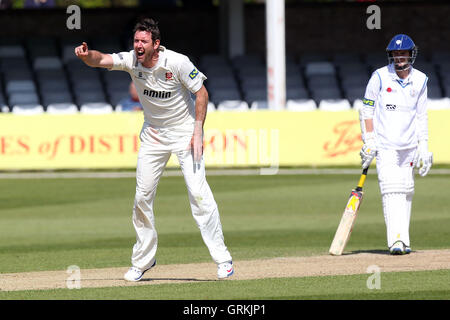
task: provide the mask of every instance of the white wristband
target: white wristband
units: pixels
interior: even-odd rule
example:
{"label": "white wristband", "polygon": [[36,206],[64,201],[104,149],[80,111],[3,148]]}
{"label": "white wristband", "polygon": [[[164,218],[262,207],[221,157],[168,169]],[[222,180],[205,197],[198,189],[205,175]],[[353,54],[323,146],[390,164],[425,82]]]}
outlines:
{"label": "white wristband", "polygon": [[369,141],[373,142],[375,139],[375,134],[372,130],[371,132],[365,132],[364,137],[363,136],[364,143],[367,143]]}

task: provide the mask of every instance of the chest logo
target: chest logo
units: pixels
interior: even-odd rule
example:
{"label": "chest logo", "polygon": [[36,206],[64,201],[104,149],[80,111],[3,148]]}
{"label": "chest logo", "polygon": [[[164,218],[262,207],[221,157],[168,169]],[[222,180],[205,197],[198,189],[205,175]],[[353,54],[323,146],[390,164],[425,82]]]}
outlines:
{"label": "chest logo", "polygon": [[149,97],[157,98],[162,99],[167,99],[171,97],[171,92],[167,91],[157,91],[145,89],[143,92],[143,94]]}
{"label": "chest logo", "polygon": [[387,87],[386,92],[390,93],[394,93],[398,91],[397,90],[391,87]]}
{"label": "chest logo", "polygon": [[170,72],[166,72],[165,75],[166,80],[173,80],[173,74]]}
{"label": "chest logo", "polygon": [[394,104],[386,104],[386,110],[389,111],[395,111],[397,108],[398,107]]}

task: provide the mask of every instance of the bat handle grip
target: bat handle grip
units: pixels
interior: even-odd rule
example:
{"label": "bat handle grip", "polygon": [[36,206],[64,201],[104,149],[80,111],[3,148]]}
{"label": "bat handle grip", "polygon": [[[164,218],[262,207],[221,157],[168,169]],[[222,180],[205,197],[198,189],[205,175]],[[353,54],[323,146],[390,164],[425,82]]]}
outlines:
{"label": "bat handle grip", "polygon": [[363,170],[363,171],[360,178],[359,182],[356,188],[356,191],[362,191],[362,188],[366,179],[366,178],[368,171],[368,167],[364,169]]}

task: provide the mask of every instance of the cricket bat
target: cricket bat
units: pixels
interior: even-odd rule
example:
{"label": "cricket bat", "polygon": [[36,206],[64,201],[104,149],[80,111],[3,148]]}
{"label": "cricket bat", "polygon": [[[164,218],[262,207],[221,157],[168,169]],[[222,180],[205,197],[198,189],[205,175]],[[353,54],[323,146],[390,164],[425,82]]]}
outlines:
{"label": "cricket bat", "polygon": [[329,252],[332,255],[341,255],[350,237],[357,215],[363,196],[363,186],[368,172],[368,168],[365,168],[362,173],[358,184],[356,188],[351,191],[351,194],[347,203],[342,217],[331,245]]}

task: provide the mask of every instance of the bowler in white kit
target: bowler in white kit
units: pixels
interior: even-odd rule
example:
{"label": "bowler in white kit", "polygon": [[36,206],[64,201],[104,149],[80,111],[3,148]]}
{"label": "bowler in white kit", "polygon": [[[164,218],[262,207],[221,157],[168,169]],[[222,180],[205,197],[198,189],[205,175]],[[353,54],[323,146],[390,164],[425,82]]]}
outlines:
{"label": "bowler in white kit", "polygon": [[403,34],[398,34],[392,38],[387,47],[388,65],[373,72],[366,89],[361,112],[361,125],[364,144],[360,152],[363,168],[367,168],[375,157],[383,210],[387,232],[387,244],[391,254],[409,254],[411,250],[409,231],[412,201],[414,192],[414,165],[419,168],[418,173],[422,176],[426,176],[432,166],[433,154],[428,150],[427,76],[412,66],[416,58],[418,49],[410,37]]}
{"label": "bowler in white kit", "polygon": [[[86,43],[75,48],[75,54],[89,66],[129,72],[137,90],[144,114],[144,122],[140,135],[141,144],[138,155],[136,174],[136,190],[132,219],[136,234],[136,241],[134,245],[131,260],[132,266],[124,276],[127,281],[140,281],[144,273],[156,265],[156,254],[158,241],[153,210],[153,204],[159,180],[172,153],[177,156],[187,187],[192,214],[200,230],[203,239],[213,260],[218,266],[217,275],[219,279],[226,278],[234,273],[231,256],[225,244],[218,208],[205,176],[205,166],[203,158],[203,129],[208,101],[208,93],[202,82],[207,78],[193,64],[187,56],[171,51],[160,45],[160,32],[156,21],[146,18],[138,22],[134,29],[134,49],[128,52],[108,54],[93,50],[89,50]],[[196,95],[195,103],[191,97],[191,93]]]}

